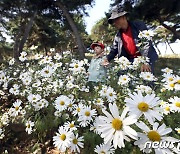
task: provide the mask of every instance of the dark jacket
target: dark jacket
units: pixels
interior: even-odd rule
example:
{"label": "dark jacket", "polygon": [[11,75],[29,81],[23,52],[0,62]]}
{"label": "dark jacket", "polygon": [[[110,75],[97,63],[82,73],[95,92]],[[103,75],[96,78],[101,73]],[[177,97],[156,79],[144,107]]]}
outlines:
{"label": "dark jacket", "polygon": [[[114,39],[113,45],[112,45],[110,53],[107,56],[108,61],[111,61],[118,53],[118,57],[124,56],[130,60],[132,63],[134,59],[129,57],[128,53],[126,52],[121,39],[121,30],[119,30],[116,35]],[[136,45],[138,44],[139,40],[138,36],[140,31],[147,30],[145,23],[138,21],[132,21],[134,22],[129,22],[129,24],[131,27],[133,37]],[[154,63],[158,58],[158,57],[157,53],[152,45],[152,43],[150,40],[149,45],[149,46],[147,50],[141,51],[141,55],[144,56],[146,56],[150,58],[150,64],[153,68],[154,67]],[[139,52],[139,49],[138,50]]]}

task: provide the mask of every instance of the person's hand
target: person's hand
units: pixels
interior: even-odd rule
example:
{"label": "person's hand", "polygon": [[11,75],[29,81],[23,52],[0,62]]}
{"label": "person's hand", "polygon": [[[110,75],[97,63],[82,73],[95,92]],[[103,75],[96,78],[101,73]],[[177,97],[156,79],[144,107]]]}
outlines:
{"label": "person's hand", "polygon": [[141,72],[151,72],[151,68],[150,65],[146,64],[142,64],[140,70],[141,68]]}
{"label": "person's hand", "polygon": [[102,61],[101,65],[106,67],[107,66],[109,65],[109,62],[107,58],[106,58]]}

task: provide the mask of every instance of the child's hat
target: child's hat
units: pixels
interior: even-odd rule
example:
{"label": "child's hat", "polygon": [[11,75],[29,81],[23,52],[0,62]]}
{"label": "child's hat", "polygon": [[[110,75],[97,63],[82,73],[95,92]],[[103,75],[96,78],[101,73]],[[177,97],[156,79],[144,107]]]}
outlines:
{"label": "child's hat", "polygon": [[92,43],[90,47],[93,49],[96,47],[94,46],[100,46],[103,50],[105,47],[102,43],[98,42],[93,42],[95,43]]}

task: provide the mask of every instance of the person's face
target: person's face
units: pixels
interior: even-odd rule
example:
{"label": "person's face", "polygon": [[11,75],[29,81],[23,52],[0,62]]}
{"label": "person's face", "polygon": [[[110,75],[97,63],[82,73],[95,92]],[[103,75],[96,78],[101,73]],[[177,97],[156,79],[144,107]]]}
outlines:
{"label": "person's face", "polygon": [[121,29],[126,30],[128,26],[128,24],[127,20],[125,16],[122,16],[113,20],[113,26],[117,28],[117,29]]}
{"label": "person's face", "polygon": [[103,51],[103,50],[100,46],[96,46],[95,45],[94,50],[96,54],[97,55],[101,54]]}

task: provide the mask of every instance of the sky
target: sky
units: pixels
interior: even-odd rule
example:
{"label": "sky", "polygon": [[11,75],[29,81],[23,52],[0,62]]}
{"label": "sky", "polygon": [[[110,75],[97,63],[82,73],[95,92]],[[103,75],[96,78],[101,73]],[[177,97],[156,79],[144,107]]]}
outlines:
{"label": "sky", "polygon": [[108,12],[109,11],[110,3],[111,5],[111,0],[95,0],[95,6],[94,4],[93,8],[89,8],[88,13],[89,13],[89,17],[85,17],[84,19],[85,19],[86,26],[87,24],[86,30],[88,33],[89,35],[91,32],[91,30],[93,26],[98,20],[104,17],[105,17],[105,12]]}

